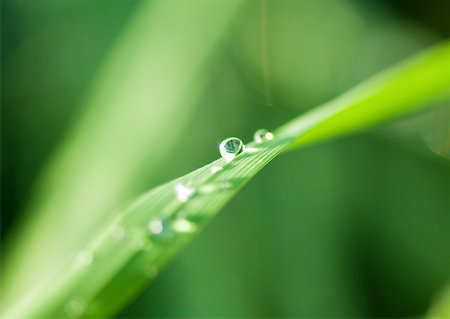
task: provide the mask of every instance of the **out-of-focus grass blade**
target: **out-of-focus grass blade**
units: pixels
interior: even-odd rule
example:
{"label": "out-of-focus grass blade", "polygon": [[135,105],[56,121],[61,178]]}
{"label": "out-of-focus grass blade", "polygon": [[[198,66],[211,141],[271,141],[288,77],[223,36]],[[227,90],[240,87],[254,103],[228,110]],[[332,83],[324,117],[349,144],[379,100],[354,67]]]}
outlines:
{"label": "out-of-focus grass blade", "polygon": [[[112,220],[95,234],[78,253],[62,263],[60,270],[50,275],[9,309],[4,318],[69,317],[104,317],[116,312],[162,269],[178,250],[186,244],[257,172],[282,151],[362,129],[393,119],[425,105],[425,103],[448,94],[450,90],[450,43],[443,43],[379,75],[344,95],[294,120],[275,131],[275,138],[259,144],[254,142],[247,144],[246,151],[229,164],[220,159],[178,179],[149,191],[124,209],[117,211]],[[192,197],[181,198],[177,196],[176,185],[183,185],[193,190]]]}
{"label": "out-of-focus grass blade", "polygon": [[450,285],[447,285],[441,292],[436,295],[431,307],[428,312],[426,316],[426,318],[450,318]]}
{"label": "out-of-focus grass blade", "polygon": [[[135,196],[140,186],[137,181],[141,175],[148,181],[177,142],[202,91],[207,80],[206,66],[210,63],[229,26],[239,11],[242,4],[241,0],[225,1],[142,1],[101,67],[86,102],[83,114],[43,173],[35,188],[35,193],[26,216],[9,249],[10,254],[2,266],[2,288],[1,304],[7,303],[21,295],[70,251],[79,246],[81,242],[118,204]],[[45,246],[45,256],[41,255]]]}

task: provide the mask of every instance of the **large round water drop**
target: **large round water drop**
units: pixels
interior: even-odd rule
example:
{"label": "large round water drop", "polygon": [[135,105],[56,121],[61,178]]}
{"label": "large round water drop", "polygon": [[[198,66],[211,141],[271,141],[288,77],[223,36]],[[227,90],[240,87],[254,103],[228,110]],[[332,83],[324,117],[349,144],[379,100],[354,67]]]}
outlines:
{"label": "large round water drop", "polygon": [[244,143],[238,138],[234,137],[230,137],[222,141],[219,146],[219,150],[221,155],[224,160],[228,163],[232,161],[236,158],[236,156],[243,152],[244,148]]}

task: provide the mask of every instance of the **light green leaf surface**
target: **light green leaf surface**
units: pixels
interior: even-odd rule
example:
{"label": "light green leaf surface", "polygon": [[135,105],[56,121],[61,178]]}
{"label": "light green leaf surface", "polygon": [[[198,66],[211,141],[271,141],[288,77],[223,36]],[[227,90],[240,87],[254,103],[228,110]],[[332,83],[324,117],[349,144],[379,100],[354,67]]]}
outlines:
{"label": "light green leaf surface", "polygon": [[[61,263],[59,271],[53,272],[7,310],[4,318],[73,317],[106,317],[115,313],[161,271],[174,254],[182,248],[256,173],[281,152],[315,142],[364,129],[390,120],[427,105],[437,98],[448,96],[450,89],[450,45],[447,41],[373,78],[340,97],[293,120],[275,131],[275,139],[258,144],[253,142],[246,145],[246,151],[229,164],[220,159],[178,179],[151,190],[124,208],[117,211],[109,222],[82,246],[78,253]],[[194,195],[185,202],[178,200],[174,185],[181,184],[195,189]]]}
{"label": "light green leaf surface", "polygon": [[426,315],[426,318],[449,318],[450,316],[450,285],[447,285],[446,287],[441,290],[435,297],[433,301],[432,306]]}
{"label": "light green leaf surface", "polygon": [[[87,236],[121,203],[135,196],[144,189],[136,180],[143,175],[147,181],[152,179],[179,139],[198,103],[198,99],[208,79],[205,69],[211,63],[229,27],[242,6],[241,0],[211,2],[205,1],[144,1],[138,5],[135,12],[100,67],[86,100],[82,113],[67,137],[43,171],[34,188],[34,193],[15,238],[10,239],[7,259],[2,265],[1,304],[9,303],[21,295],[70,251],[76,249]],[[45,246],[45,258],[40,257]],[[160,137],[164,130],[164,143]],[[157,147],[158,153],[152,150]]]}

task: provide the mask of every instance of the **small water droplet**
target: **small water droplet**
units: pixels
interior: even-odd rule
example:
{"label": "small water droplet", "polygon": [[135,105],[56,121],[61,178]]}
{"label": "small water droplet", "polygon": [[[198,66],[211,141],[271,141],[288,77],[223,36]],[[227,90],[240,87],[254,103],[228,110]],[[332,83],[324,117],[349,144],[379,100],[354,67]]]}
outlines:
{"label": "small water droplet", "polygon": [[112,232],[113,237],[119,241],[124,239],[126,235],[126,232],[123,226],[118,225],[116,226],[115,226]]}
{"label": "small water droplet", "polygon": [[67,315],[71,318],[78,318],[82,316],[85,310],[86,306],[85,302],[81,299],[77,297],[75,297],[70,299],[68,303],[66,305],[66,311]]}
{"label": "small water droplet", "polygon": [[158,273],[158,270],[155,265],[151,264],[144,266],[143,272],[146,277],[150,279],[156,277]]}
{"label": "small water droplet", "polygon": [[156,219],[149,222],[148,228],[152,236],[155,240],[165,240],[171,238],[173,234],[171,230],[170,224],[167,223],[169,222],[164,220],[158,219]]}
{"label": "small water droplet", "polygon": [[163,232],[164,228],[164,226],[162,220],[158,219],[154,220],[152,220],[149,224],[149,231],[153,234],[160,234]]}
{"label": "small water droplet", "polygon": [[219,182],[215,183],[212,183],[203,185],[199,190],[200,193],[205,194],[211,193],[219,191],[228,189],[233,186],[232,183],[228,182]]}
{"label": "small water droplet", "polygon": [[76,259],[78,263],[82,266],[87,266],[91,264],[93,260],[93,255],[90,251],[86,250],[81,250],[83,251],[79,251],[76,255]]}
{"label": "small water droplet", "polygon": [[234,137],[230,137],[222,141],[219,146],[219,150],[221,155],[224,160],[228,163],[234,160],[238,154],[239,155],[243,151],[244,147],[245,147],[243,142],[238,138]]}
{"label": "small water droplet", "polygon": [[196,191],[192,188],[184,185],[180,183],[179,183],[175,185],[175,190],[177,199],[181,202],[185,202],[187,201],[194,196],[195,192]]}
{"label": "small water droplet", "polygon": [[257,143],[261,143],[268,140],[272,140],[274,137],[273,133],[272,133],[266,129],[258,129],[254,134],[254,141]]}
{"label": "small water droplet", "polygon": [[231,188],[233,185],[233,183],[229,182],[221,182],[223,183],[219,183],[218,186],[221,190],[223,190]]}
{"label": "small water droplet", "polygon": [[171,226],[174,231],[182,233],[189,233],[195,231],[196,227],[196,225],[186,219],[178,218],[172,222]]}
{"label": "small water droplet", "polygon": [[[140,230],[135,230],[129,236],[131,240],[130,241],[132,247],[136,250],[148,250],[151,248],[152,244],[147,235],[144,231]],[[153,226],[157,231],[157,225],[153,225]],[[149,223],[149,227],[150,229],[150,225]]]}
{"label": "small water droplet", "polygon": [[222,170],[224,168],[221,166],[213,166],[211,169],[211,171],[213,174],[218,172]]}
{"label": "small water droplet", "polygon": [[245,150],[245,152],[250,153],[255,153],[261,151],[262,149],[251,147],[246,147]]}

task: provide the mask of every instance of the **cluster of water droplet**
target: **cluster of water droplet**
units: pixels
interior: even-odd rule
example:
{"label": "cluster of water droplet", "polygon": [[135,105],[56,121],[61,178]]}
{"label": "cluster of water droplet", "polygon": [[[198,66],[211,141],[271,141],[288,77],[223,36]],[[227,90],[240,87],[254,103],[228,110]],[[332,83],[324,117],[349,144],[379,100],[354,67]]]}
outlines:
{"label": "cluster of water droplet", "polygon": [[[254,152],[258,149],[252,148],[246,148],[243,142],[238,138],[234,137],[230,137],[222,141],[219,146],[219,150],[222,157],[226,163],[229,163],[235,159],[241,153],[246,151],[250,152],[250,151]],[[260,129],[255,132],[253,137],[255,142],[258,144],[260,144],[266,141],[272,140],[274,137],[273,133],[265,129]],[[213,167],[211,170],[215,172],[221,169],[217,167]]]}
{"label": "cluster of water droplet", "polygon": [[[190,219],[183,207],[180,207],[174,215],[166,219],[153,219],[149,221],[147,231],[128,231],[122,226],[118,224],[113,227],[111,233],[112,237],[119,242],[126,241],[132,244],[133,249],[142,250],[147,250],[155,244],[160,244],[178,234],[186,234],[194,232],[198,225]],[[200,192],[207,193],[224,190],[232,187],[232,183],[228,182],[222,182],[203,185],[198,190],[188,184],[179,183],[174,186],[175,196],[180,203],[185,204]],[[222,141],[219,146],[219,150],[222,157],[226,163],[230,163],[239,155],[244,152],[253,152],[258,151],[258,148],[246,147],[240,139],[235,137],[231,137]],[[66,311],[70,318],[77,318],[82,316],[87,306],[85,302],[79,297],[73,297],[66,305]],[[75,259],[79,267],[86,267],[92,264],[94,257],[94,253],[90,250],[82,250],[75,255]],[[260,129],[255,132],[253,137],[256,144],[260,144],[273,139],[274,135],[266,129]],[[143,273],[146,277],[151,278],[155,277],[158,273],[158,269],[154,263],[147,263],[143,268]],[[210,173],[215,174],[224,169],[224,166],[218,164],[210,168]]]}
{"label": "cluster of water droplet", "polygon": [[[175,219],[161,220],[163,219],[155,219],[150,221],[148,227],[149,230],[152,235],[157,238],[169,238],[173,231],[179,233],[188,233],[195,230],[195,224],[175,214]],[[222,141],[219,146],[219,152],[226,163],[230,163],[240,154],[248,150],[249,152],[255,148],[246,148],[242,140],[236,137],[231,137]],[[196,189],[186,184],[178,183],[174,187],[176,198],[181,203],[186,203],[199,192]],[[259,129],[254,134],[254,139],[257,144],[273,139],[274,135],[266,129]],[[211,184],[203,185],[201,191],[206,193],[226,189],[232,186],[230,183],[223,183],[219,184]],[[216,165],[209,170],[214,174],[222,170],[224,166]]]}
{"label": "cluster of water droplet", "polygon": [[[152,237],[156,240],[166,240],[170,238],[175,234],[184,233],[190,233],[196,230],[196,225],[188,220],[182,213],[182,209],[178,209],[178,213],[175,213],[173,217],[165,219],[152,219],[148,225],[148,229]],[[197,192],[195,189],[187,185],[181,183],[177,183],[174,187],[175,194],[177,199],[180,203],[185,203],[193,197]]]}
{"label": "cluster of water droplet", "polygon": [[167,240],[171,238],[176,234],[190,233],[196,230],[196,225],[187,219],[180,216],[175,216],[175,218],[165,219],[155,219],[150,221],[148,225],[148,229],[153,238],[158,241],[163,240]]}

